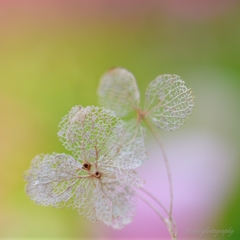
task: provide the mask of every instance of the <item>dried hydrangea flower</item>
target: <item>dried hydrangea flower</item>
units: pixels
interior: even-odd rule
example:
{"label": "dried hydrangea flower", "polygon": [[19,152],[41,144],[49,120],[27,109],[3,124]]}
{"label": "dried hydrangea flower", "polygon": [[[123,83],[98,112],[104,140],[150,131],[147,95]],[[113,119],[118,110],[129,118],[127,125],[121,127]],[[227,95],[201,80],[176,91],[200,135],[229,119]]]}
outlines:
{"label": "dried hydrangea flower", "polygon": [[101,221],[114,228],[121,228],[130,223],[135,212],[135,196],[133,188],[142,186],[144,182],[138,176],[134,170],[137,166],[141,165],[146,158],[146,154],[144,148],[143,137],[135,136],[137,140],[133,142],[133,136],[126,130],[122,121],[116,117],[112,111],[104,108],[94,107],[85,107],[77,106],[72,108],[68,115],[63,118],[60,124],[60,130],[58,134],[65,147],[72,152],[73,156],[62,153],[45,154],[36,156],[32,161],[30,169],[26,172],[25,177],[27,182],[26,191],[32,200],[37,203],[46,206],[62,207],[66,206],[78,209],[79,213],[83,214],[89,219],[93,221]]}
{"label": "dried hydrangea flower", "polygon": [[172,217],[172,211],[173,193],[171,172],[167,157],[160,139],[152,125],[152,123],[158,128],[168,131],[172,131],[177,129],[184,123],[186,118],[191,114],[194,104],[192,91],[186,87],[184,81],[180,79],[180,77],[176,75],[167,74],[159,76],[149,84],[145,94],[145,101],[143,109],[140,106],[140,95],[135,78],[132,73],[122,68],[112,68],[103,75],[100,81],[98,92],[101,105],[112,110],[120,117],[124,117],[131,112],[136,112],[136,120],[131,121],[128,128],[129,132],[135,132],[134,135],[137,136],[141,135],[142,129],[140,125],[143,119],[152,133],[162,151],[163,157],[166,167],[168,178],[170,194],[170,204],[167,221],[169,222],[167,225],[173,240],[177,238],[176,226]]}
{"label": "dried hydrangea flower", "polygon": [[116,115],[122,117],[126,116],[129,112],[134,111],[137,113],[137,123],[146,118],[150,118],[157,127],[163,130],[170,131],[178,129],[185,121],[185,120],[191,113],[194,105],[192,91],[186,87],[184,82],[179,76],[167,74],[159,76],[149,84],[145,94],[145,102],[143,110],[140,107],[140,96],[136,81],[132,73],[122,68],[112,68],[101,77],[98,93],[101,105],[114,111]]}

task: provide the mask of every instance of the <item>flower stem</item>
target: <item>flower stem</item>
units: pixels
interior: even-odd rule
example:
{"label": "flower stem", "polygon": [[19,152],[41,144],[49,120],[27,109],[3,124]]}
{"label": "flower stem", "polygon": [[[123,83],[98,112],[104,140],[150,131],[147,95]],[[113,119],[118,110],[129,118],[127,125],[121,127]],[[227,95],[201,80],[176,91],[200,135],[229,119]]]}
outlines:
{"label": "flower stem", "polygon": [[136,194],[139,199],[140,199],[148,205],[160,218],[166,226],[172,239],[173,240],[177,240],[177,236],[173,233],[172,228],[171,226],[173,225],[169,224],[169,219],[165,219],[154,205],[150,203],[147,199],[138,194]]}
{"label": "flower stem", "polygon": [[145,198],[138,194],[136,194],[138,198],[139,198],[144,202],[158,215],[162,221],[166,224],[164,217],[163,217],[156,207],[152,204]]}
{"label": "flower stem", "polygon": [[169,215],[169,212],[168,211],[158,198],[146,189],[142,187],[137,188],[146,194],[156,202],[157,202],[162,209]]}
{"label": "flower stem", "polygon": [[[162,152],[163,157],[167,173],[168,180],[169,186],[170,195],[170,199],[169,214],[168,214],[171,227],[169,226],[168,225],[169,231],[171,230],[172,239],[176,239],[176,228],[174,221],[172,217],[173,199],[173,192],[172,179],[171,172],[168,159],[164,148],[162,143],[160,139],[158,134],[156,133],[155,128],[148,119],[144,118],[143,120],[151,132],[159,146]],[[174,236],[175,238],[173,238]]]}

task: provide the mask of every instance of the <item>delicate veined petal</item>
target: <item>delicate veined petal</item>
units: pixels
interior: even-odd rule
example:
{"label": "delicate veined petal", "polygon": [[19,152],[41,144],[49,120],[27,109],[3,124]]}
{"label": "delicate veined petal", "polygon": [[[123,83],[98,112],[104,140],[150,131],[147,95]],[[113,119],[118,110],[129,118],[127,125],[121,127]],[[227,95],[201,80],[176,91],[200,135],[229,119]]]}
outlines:
{"label": "delicate veined petal", "polygon": [[125,69],[121,68],[111,68],[108,72],[104,74],[100,81],[98,92],[100,103],[103,106],[114,111],[116,115],[121,117],[125,116],[130,112],[134,110],[132,109],[138,108],[139,104],[140,96],[138,88],[136,81],[134,77],[130,72]]}
{"label": "delicate veined petal", "polygon": [[117,178],[119,182],[123,184],[128,186],[141,187],[145,184],[145,180],[141,179],[137,173],[136,171],[132,170],[127,170],[129,171],[123,170],[122,170],[118,173],[116,173]]}
{"label": "delicate veined petal", "polygon": [[88,161],[89,162],[102,161],[121,168],[132,169],[142,164],[147,158],[144,147],[143,130],[137,132],[135,136],[131,132],[127,130],[122,120],[118,119],[111,110],[105,108],[91,107],[84,108],[80,106],[73,107],[69,114],[65,116],[60,124],[60,128],[59,135],[67,149],[71,150],[74,156],[79,159]]}
{"label": "delicate veined petal", "polygon": [[145,136],[145,128],[144,128],[139,124],[137,124],[136,120],[131,120],[133,121],[124,122],[124,127],[127,129],[126,138],[121,150],[119,153],[116,157],[112,159],[112,165],[122,169],[134,169],[138,167],[144,163],[148,158],[145,148],[144,140]]}
{"label": "delicate veined petal", "polygon": [[179,76],[166,74],[159,76],[153,81],[149,85],[146,92],[145,101],[145,106],[144,110],[149,112],[149,116],[155,124],[158,127],[164,130],[169,131],[177,129],[184,123],[186,118],[191,114],[194,105],[193,96],[191,90],[186,87],[184,82]]}
{"label": "delicate veined petal", "polygon": [[66,154],[58,154],[54,153],[54,154],[39,155],[34,158],[31,164],[30,170],[26,173],[25,178],[28,183],[26,187],[26,191],[32,200],[39,204],[47,206],[49,205],[55,207],[72,206],[74,207],[74,203],[76,195],[76,192],[85,191],[79,178],[78,177],[81,170],[82,165],[71,156]]}
{"label": "delicate veined petal", "polygon": [[94,193],[94,197],[96,200],[94,203],[96,211],[96,215],[98,219],[102,221],[107,225],[117,229],[120,229],[131,222],[134,215],[135,214],[136,202],[133,189],[116,181],[111,183],[107,182],[103,184],[99,184],[96,188]]}
{"label": "delicate veined petal", "polygon": [[142,187],[145,183],[145,181],[140,178],[137,173],[137,172],[131,169],[129,170],[125,169],[121,169],[113,165],[101,164],[100,162],[101,171],[104,177],[100,180],[103,184],[108,183],[113,183],[118,182],[118,183],[123,185],[123,186],[127,185],[129,186]]}
{"label": "delicate veined petal", "polygon": [[[72,152],[75,157],[82,160],[86,160],[92,163],[98,160],[100,156],[104,154],[108,155],[109,151],[109,147],[106,143],[110,141],[113,145],[121,145],[125,132],[122,121],[116,117],[112,111],[104,108],[98,107],[88,107],[84,108],[80,106],[77,106],[72,108],[68,115],[63,118],[60,124],[60,130],[58,134],[65,147]],[[111,154],[117,154],[115,152]]]}

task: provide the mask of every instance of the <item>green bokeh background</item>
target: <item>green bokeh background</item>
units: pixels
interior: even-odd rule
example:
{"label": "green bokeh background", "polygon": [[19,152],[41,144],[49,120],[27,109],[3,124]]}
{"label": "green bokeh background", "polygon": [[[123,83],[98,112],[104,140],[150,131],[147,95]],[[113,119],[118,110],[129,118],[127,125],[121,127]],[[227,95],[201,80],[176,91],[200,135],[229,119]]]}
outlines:
{"label": "green bokeh background", "polygon": [[[46,208],[33,204],[24,192],[23,172],[29,168],[30,160],[38,153],[65,152],[57,136],[58,124],[63,116],[69,111],[72,106],[80,104],[84,106],[97,104],[96,92],[100,76],[111,66],[122,66],[133,72],[137,79],[142,95],[150,80],[160,74],[173,73],[180,75],[196,94],[196,112],[187,123],[192,127],[206,126],[231,139],[239,147],[240,139],[239,121],[240,87],[240,5],[233,0],[225,10],[216,11],[220,4],[214,1],[210,8],[201,7],[201,2],[196,0],[196,8],[188,10],[188,3],[183,8],[183,12],[167,11],[154,1],[139,4],[136,0],[130,5],[127,1],[112,3],[100,0],[96,8],[94,0],[79,6],[75,1],[61,1],[46,5],[38,1],[31,3],[24,1],[22,3],[2,1],[0,13],[0,168],[0,238],[11,237],[19,238],[34,237],[64,238],[91,237],[91,224],[73,210]],[[228,201],[214,221],[215,229],[223,229],[231,225],[235,232],[231,239],[240,239],[240,207],[240,181],[235,181],[235,193],[228,197]],[[223,89],[222,99],[231,99],[232,104],[223,106],[216,104],[211,109],[220,109],[228,114],[228,108],[234,110],[224,119],[216,117],[213,122],[208,119],[215,113],[206,111],[202,115],[198,111],[198,104],[206,100],[197,97],[200,90],[209,88],[208,104],[211,105],[211,90]],[[239,169],[239,149],[234,165]]]}

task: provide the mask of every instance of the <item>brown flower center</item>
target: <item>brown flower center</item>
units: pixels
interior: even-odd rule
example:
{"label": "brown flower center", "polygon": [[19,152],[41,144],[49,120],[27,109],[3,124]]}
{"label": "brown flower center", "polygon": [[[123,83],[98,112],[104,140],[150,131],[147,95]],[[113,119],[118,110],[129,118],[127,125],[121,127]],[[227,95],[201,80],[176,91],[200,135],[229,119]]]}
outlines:
{"label": "brown flower center", "polygon": [[145,116],[149,113],[140,109],[138,109],[136,110],[137,116],[137,123],[140,123],[145,117]]}
{"label": "brown flower center", "polygon": [[91,170],[91,164],[87,162],[84,162],[82,166],[83,169],[89,171]]}
{"label": "brown flower center", "polygon": [[101,177],[101,173],[98,171],[97,170],[94,174],[94,175],[96,178],[100,178]]}

